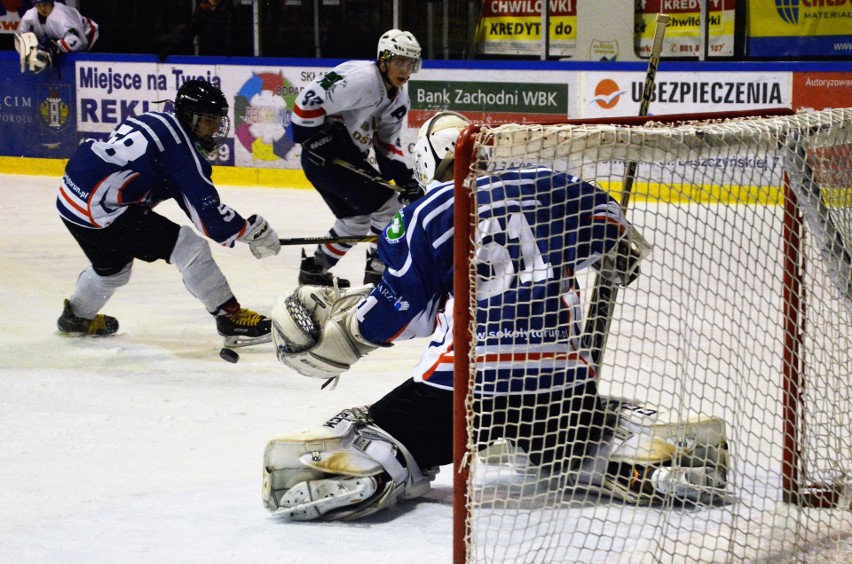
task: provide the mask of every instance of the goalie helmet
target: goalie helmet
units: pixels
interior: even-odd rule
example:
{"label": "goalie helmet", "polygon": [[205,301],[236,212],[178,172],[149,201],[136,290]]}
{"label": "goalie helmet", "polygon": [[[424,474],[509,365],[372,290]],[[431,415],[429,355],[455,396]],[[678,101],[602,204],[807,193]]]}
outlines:
{"label": "goalie helmet", "polygon": [[199,80],[189,80],[184,83],[178,91],[175,101],[175,113],[179,121],[190,134],[202,151],[209,154],[214,152],[226,139],[230,126],[230,122],[227,114],[229,106],[221,90],[207,82]]}
{"label": "goalie helmet", "polygon": [[471,122],[462,115],[454,112],[445,111],[436,114],[423,124],[418,133],[418,140],[413,150],[414,168],[417,181],[425,190],[434,182],[441,179],[454,160],[454,151],[457,139],[461,133]]}
{"label": "goalie helmet", "polygon": [[377,55],[377,62],[388,62],[392,57],[397,56],[410,58],[415,60],[415,64],[412,70],[412,74],[420,71],[421,61],[421,48],[419,43],[411,32],[395,29],[391,29],[383,34],[378,42]]}

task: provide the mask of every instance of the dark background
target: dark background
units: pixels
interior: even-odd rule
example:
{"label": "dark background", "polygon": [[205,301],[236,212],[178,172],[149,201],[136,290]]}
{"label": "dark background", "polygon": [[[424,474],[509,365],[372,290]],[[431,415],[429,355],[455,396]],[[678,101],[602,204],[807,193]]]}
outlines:
{"label": "dark background", "polygon": [[[100,36],[95,50],[101,52],[126,53],[157,53],[175,30],[190,20],[195,3],[188,0],[78,0],[79,12],[100,24]],[[374,57],[379,36],[393,25],[393,2],[389,0],[340,0],[337,6],[325,5],[319,0],[320,52],[322,58],[362,59]],[[260,3],[261,54],[268,57],[316,57],[314,14],[314,0],[301,0],[299,5],[287,0],[254,0]],[[427,10],[434,9],[438,58],[443,58],[442,37],[443,3],[420,0],[400,0],[400,28],[413,32],[426,52]],[[449,30],[451,58],[466,58],[469,1],[449,1]],[[238,55],[253,55],[252,7],[238,0],[234,0],[239,14],[238,29]],[[190,45],[174,54],[194,54]]]}
{"label": "dark background", "polygon": [[[316,0],[320,45],[315,45],[315,0],[254,0],[260,7],[260,50],[263,57],[354,59],[370,59],[375,57],[378,37],[393,26],[393,0]],[[157,54],[190,19],[198,0],[77,0],[79,12],[100,24],[100,36],[94,52]],[[447,14],[444,18],[445,1],[440,0],[396,0],[399,7],[399,28],[413,32],[421,44],[424,59],[487,59],[540,60],[540,56],[511,56],[477,55],[473,38],[483,0],[449,0],[446,4]],[[234,3],[238,14],[236,56],[253,56],[253,6],[241,0],[222,0]],[[761,59],[747,56],[745,43],[748,0],[737,0],[733,57],[709,57],[713,61]],[[12,34],[0,34],[0,48],[13,49]],[[195,55],[191,44],[170,54]],[[787,60],[808,60],[833,59],[829,57],[786,57]],[[444,20],[447,24],[447,53],[444,52]],[[22,7],[28,7],[31,0],[21,0]],[[679,56],[676,60],[691,60]],[[430,18],[432,34],[429,38]]]}

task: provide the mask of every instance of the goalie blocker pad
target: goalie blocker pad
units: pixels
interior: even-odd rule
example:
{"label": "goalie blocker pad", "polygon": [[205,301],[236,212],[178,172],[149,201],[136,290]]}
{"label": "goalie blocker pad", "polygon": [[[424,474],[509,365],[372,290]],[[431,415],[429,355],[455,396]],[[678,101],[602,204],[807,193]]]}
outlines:
{"label": "goalie blocker pad", "polygon": [[[321,426],[270,440],[264,452],[262,497],[264,506],[274,514],[293,521],[324,520],[353,520],[393,506],[399,498],[409,499],[423,495],[430,490],[430,476],[425,476],[404,446],[376,426],[367,423],[366,408],[354,408],[340,413]],[[400,464],[396,454],[401,453],[406,464]]]}
{"label": "goalie blocker pad", "polygon": [[[621,398],[601,397],[611,429],[600,446],[587,457],[580,469],[569,478],[571,486],[604,494],[628,503],[639,505],[660,505],[670,498],[685,502],[713,505],[728,500],[727,489],[728,449],[725,422],[720,418],[698,413],[691,413],[679,418],[673,413]],[[522,450],[505,442],[499,445],[490,445],[477,456],[484,464],[510,464],[518,474],[532,473],[530,464]]]}
{"label": "goalie blocker pad", "polygon": [[640,275],[640,264],[652,251],[652,245],[631,225],[623,238],[619,239],[615,245],[597,261],[591,265],[606,280],[610,283],[622,287],[626,287]]}

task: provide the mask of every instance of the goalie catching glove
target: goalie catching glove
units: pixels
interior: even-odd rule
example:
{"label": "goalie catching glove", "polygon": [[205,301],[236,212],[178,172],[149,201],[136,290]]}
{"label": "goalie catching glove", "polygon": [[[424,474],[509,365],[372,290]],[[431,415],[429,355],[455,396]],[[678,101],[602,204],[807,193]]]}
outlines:
{"label": "goalie catching glove", "polygon": [[344,291],[334,287],[312,286],[300,286],[292,295],[279,297],[271,311],[273,337],[278,359],[304,376],[326,379],[337,378],[352,366],[356,361],[381,345],[369,341],[361,335],[358,325],[357,306],[372,289],[371,285]]}

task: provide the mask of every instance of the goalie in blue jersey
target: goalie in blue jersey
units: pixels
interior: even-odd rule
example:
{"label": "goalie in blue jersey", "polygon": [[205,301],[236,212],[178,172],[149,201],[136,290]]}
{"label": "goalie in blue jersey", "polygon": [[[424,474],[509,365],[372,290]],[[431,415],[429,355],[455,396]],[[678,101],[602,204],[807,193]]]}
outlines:
{"label": "goalie in blue jersey", "polygon": [[[476,444],[483,449],[500,438],[525,454],[530,463],[565,486],[582,485],[637,504],[652,503],[670,494],[702,502],[724,490],[724,427],[717,418],[698,417],[691,423],[713,463],[672,472],[671,461],[687,457],[666,434],[665,411],[599,396],[594,363],[582,337],[583,318],[575,272],[591,266],[612,283],[624,287],[639,277],[639,266],[650,247],[625,217],[619,204],[600,188],[566,173],[538,166],[483,173],[477,180],[478,233],[482,238],[477,251],[477,378],[475,388]],[[427,336],[429,342],[411,378],[370,406],[346,410],[314,429],[271,440],[265,452],[263,502],[268,509],[291,520],[356,519],[427,492],[437,467],[452,463],[453,379],[453,163],[455,142],[468,121],[457,113],[445,112],[433,116],[421,129],[414,153],[416,178],[427,191],[422,199],[400,210],[379,240],[379,255],[387,267],[378,285],[343,291],[329,287],[303,286],[278,300],[271,315],[279,360],[302,375],[336,379],[363,355],[401,340]],[[616,428],[648,431],[614,434]]]}

